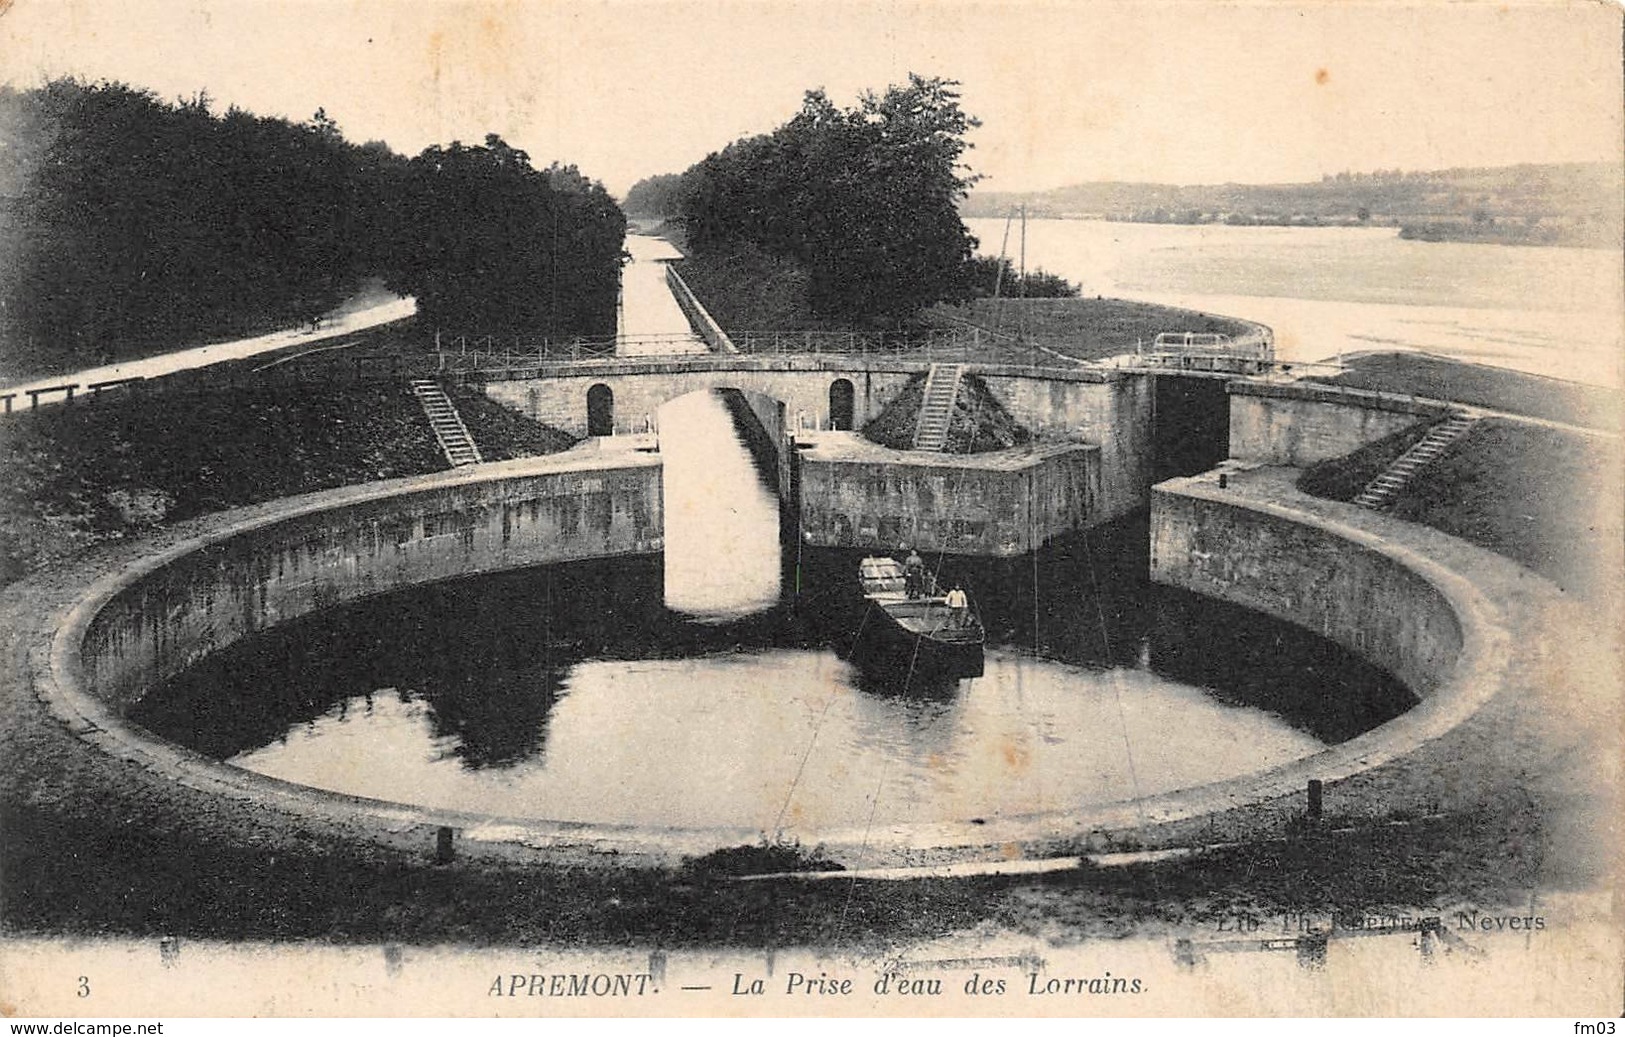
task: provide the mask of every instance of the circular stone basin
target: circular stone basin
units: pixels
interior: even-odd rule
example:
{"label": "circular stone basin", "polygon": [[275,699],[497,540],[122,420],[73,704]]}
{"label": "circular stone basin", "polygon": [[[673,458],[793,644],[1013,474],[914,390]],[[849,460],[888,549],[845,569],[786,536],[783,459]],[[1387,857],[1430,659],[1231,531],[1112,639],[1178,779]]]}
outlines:
{"label": "circular stone basin", "polygon": [[135,704],[129,719],[175,742],[242,769],[321,790],[491,818],[671,829],[729,829],[812,837],[821,832],[1004,819],[1085,809],[1240,777],[1307,756],[1394,717],[1415,702],[1402,688],[1321,639],[1230,606],[1125,584],[1114,587],[1112,629],[1103,629],[1096,599],[1079,594],[1046,622],[1070,638],[1038,652],[1008,642],[1031,642],[1031,603],[983,600],[983,616],[1006,644],[988,646],[983,677],[933,685],[858,669],[832,650],[860,619],[833,608],[780,609],[727,626],[695,622],[660,606],[658,562],[580,563],[402,592],[286,624],[223,650]]}

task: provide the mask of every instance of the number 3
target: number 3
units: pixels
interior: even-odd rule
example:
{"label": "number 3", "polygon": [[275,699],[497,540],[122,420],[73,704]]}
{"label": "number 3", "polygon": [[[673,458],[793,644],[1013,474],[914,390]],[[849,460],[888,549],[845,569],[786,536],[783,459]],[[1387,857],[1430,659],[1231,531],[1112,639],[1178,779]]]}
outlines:
{"label": "number 3", "polygon": [[88,977],[81,975],[78,979],[78,987],[77,996],[81,998],[89,997],[90,993],[90,985]]}

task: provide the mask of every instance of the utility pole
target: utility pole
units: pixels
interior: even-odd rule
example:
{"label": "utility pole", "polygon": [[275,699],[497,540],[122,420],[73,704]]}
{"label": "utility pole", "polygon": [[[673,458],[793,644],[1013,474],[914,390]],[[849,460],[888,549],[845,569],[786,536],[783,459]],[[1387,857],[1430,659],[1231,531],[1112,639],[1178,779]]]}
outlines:
{"label": "utility pole", "polygon": [[[1024,201],[1021,208],[1020,261],[1020,266],[1018,286],[1019,297],[1024,304],[1025,299],[1026,277],[1025,254],[1026,249],[1027,221],[1026,206]],[[1018,308],[1018,338],[1024,341],[1026,332],[1026,308],[1021,304]]]}

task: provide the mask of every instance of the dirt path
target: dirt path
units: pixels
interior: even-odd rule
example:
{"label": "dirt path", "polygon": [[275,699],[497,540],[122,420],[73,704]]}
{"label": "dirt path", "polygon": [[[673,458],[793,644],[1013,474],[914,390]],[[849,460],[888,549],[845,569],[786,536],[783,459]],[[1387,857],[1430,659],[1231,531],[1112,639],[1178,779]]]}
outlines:
{"label": "dirt path", "polygon": [[[299,327],[239,340],[211,344],[37,379],[0,389],[0,393],[16,393],[13,406],[21,409],[30,405],[28,391],[73,385],[77,393],[84,393],[94,383],[130,378],[151,378],[229,360],[239,359],[299,344],[330,339],[405,318],[415,314],[416,304],[412,298],[397,298],[349,312],[342,308],[323,320],[318,328]],[[38,402],[42,406],[63,401],[66,394],[62,391],[41,394]]]}

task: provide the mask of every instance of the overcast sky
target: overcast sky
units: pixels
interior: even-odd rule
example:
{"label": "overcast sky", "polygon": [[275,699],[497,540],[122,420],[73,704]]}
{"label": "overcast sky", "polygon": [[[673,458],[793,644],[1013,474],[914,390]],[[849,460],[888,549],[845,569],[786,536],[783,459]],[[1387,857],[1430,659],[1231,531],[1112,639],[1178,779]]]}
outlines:
{"label": "overcast sky", "polygon": [[1029,191],[1102,178],[1186,183],[1292,181],[1343,170],[1619,159],[1622,153],[1621,18],[1619,5],[1588,0],[1557,4],[1229,3],[835,2],[707,2],[485,3],[324,0],[320,2],[15,0],[0,20],[0,75],[22,87],[65,72],[144,86],[169,99],[206,90],[217,102],[302,120],[323,106],[352,140],[382,139],[401,152],[497,132],[541,164],[556,159],[574,163],[618,194],[646,174],[677,171],[739,136],[771,129],[794,113],[806,88],[824,87],[839,104],[916,72],[961,80],[966,109],[982,120],[969,160],[989,189]]}

